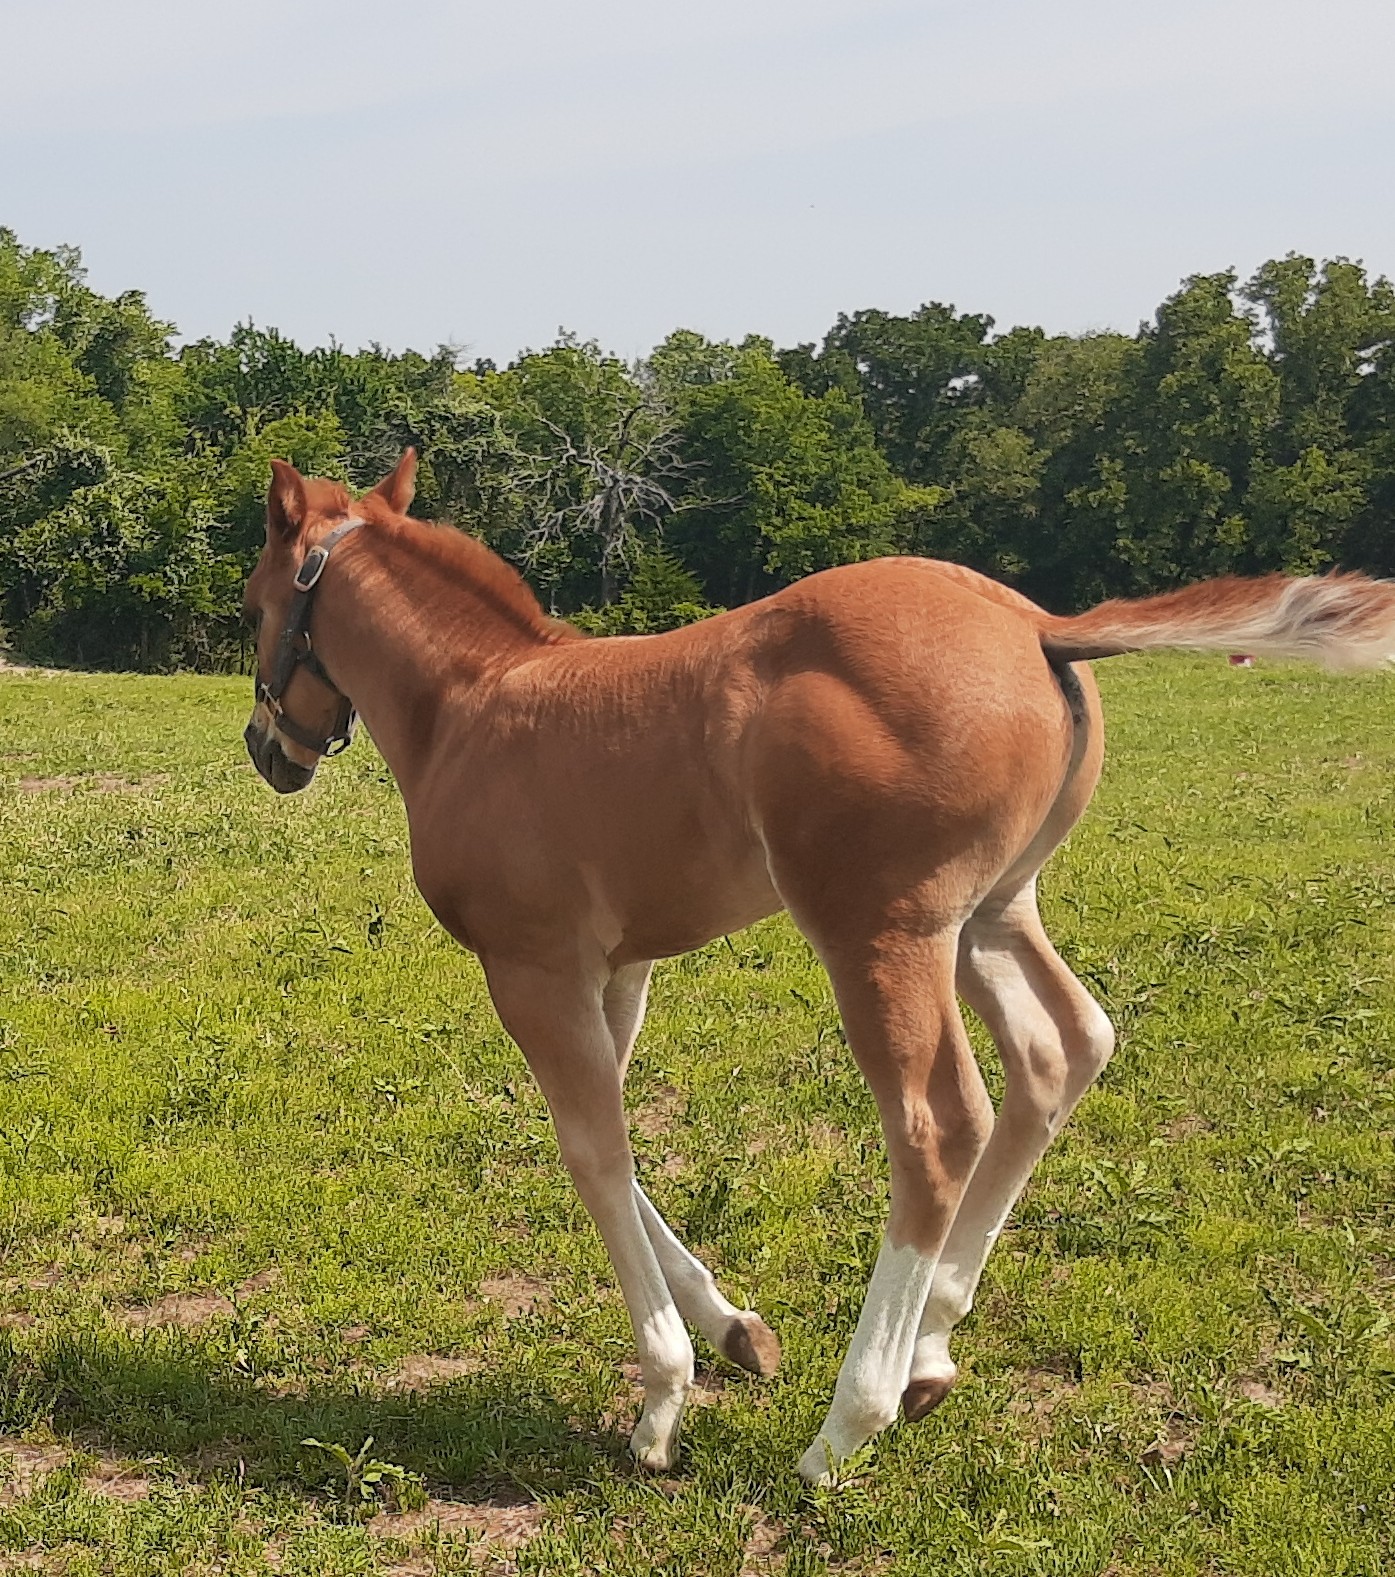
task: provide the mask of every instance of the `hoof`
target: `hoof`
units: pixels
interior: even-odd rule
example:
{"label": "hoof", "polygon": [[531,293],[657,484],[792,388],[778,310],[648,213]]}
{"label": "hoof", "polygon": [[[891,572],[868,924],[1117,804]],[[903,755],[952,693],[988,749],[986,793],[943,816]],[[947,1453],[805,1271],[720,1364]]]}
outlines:
{"label": "hoof", "polygon": [[731,1320],[723,1337],[721,1349],[727,1359],[746,1371],[762,1376],[769,1376],[775,1373],[781,1357],[780,1343],[772,1330],[755,1313],[746,1313]]}
{"label": "hoof", "polygon": [[826,1486],[834,1482],[838,1461],[831,1444],[819,1434],[797,1463],[798,1475],[811,1487]]}
{"label": "hoof", "polygon": [[902,1409],[906,1421],[914,1422],[924,1417],[942,1402],[954,1385],[957,1377],[957,1370],[951,1368],[949,1373],[927,1378],[913,1379],[902,1394]]}
{"label": "hoof", "polygon": [[651,1413],[642,1416],[632,1433],[629,1443],[629,1451],[636,1465],[647,1471],[660,1472],[668,1471],[676,1464],[682,1412],[680,1407],[668,1423],[657,1422]]}
{"label": "hoof", "polygon": [[632,1435],[629,1448],[631,1456],[637,1467],[648,1472],[666,1472],[672,1468],[676,1459],[676,1451],[671,1443],[655,1441],[647,1445],[637,1444]]}

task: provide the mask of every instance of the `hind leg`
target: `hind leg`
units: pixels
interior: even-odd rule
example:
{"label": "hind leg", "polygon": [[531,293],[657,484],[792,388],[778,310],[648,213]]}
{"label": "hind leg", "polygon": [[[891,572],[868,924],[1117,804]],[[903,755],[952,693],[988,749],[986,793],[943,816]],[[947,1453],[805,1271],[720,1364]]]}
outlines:
{"label": "hind leg", "polygon": [[[681,1316],[733,1364],[759,1375],[774,1374],[781,1356],[779,1340],[755,1311],[739,1309],[723,1296],[710,1270],[686,1248],[662,1218],[636,1179],[631,1182],[642,1223]],[[603,993],[603,1009],[612,1038],[622,1081],[643,1022],[652,963],[626,965],[614,972]]]}
{"label": "hind leg", "polygon": [[1006,1075],[1004,1097],[992,1135],[964,1195],[936,1269],[921,1324],[903,1404],[907,1419],[921,1418],[947,1394],[957,1375],[949,1350],[949,1333],[969,1312],[987,1258],[1013,1206],[1045,1150],[1110,1057],[1115,1039],[1107,1017],[1054,950],[1041,925],[1032,881],[1003,903],[990,898],[964,927],[959,946],[957,981],[960,994],[985,1022],[999,1049]]}
{"label": "hind leg", "polygon": [[831,1409],[799,1465],[800,1474],[813,1483],[828,1479],[839,1463],[892,1421],[910,1374],[922,1313],[945,1237],[991,1127],[992,1109],[963,1027],[954,993],[956,928],[929,935],[883,935],[857,959],[831,955],[828,962],[852,1050],[876,1097],[887,1145],[892,1192],[890,1217],[852,1342],[839,1373]]}

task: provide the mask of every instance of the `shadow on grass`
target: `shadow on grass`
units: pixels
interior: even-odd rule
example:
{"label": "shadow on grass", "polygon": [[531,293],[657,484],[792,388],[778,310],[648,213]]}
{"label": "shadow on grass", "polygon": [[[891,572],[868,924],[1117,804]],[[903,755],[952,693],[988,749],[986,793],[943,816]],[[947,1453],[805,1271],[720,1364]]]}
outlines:
{"label": "shadow on grass", "polygon": [[57,1336],[30,1351],[20,1351],[0,1332],[0,1428],[13,1433],[41,1422],[86,1444],[128,1455],[159,1454],[194,1479],[224,1478],[231,1472],[257,1485],[290,1480],[311,1488],[326,1484],[324,1457],[301,1444],[308,1438],[343,1444],[352,1453],[371,1435],[374,1455],[421,1474],[435,1493],[469,1492],[473,1496],[524,1487],[537,1494],[558,1494],[594,1482],[598,1474],[627,1469],[629,1460],[621,1434],[607,1429],[586,1400],[545,1394],[524,1375],[504,1369],[458,1379],[424,1393],[376,1394],[349,1381],[326,1380],[303,1395],[275,1395],[211,1362],[203,1353],[105,1335]]}

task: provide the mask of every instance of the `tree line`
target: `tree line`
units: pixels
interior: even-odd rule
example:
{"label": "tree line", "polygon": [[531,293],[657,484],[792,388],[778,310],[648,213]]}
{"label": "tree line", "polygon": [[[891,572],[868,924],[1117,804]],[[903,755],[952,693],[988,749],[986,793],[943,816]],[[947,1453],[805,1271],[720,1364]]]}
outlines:
{"label": "tree line", "polygon": [[253,324],[181,346],[135,290],[108,299],[88,287],[77,250],[29,248],[0,228],[0,636],[35,658],[145,669],[231,666],[244,650],[237,617],[241,583],[260,550],[270,458],[362,488],[376,482],[410,443],[422,456],[416,513],[470,529],[523,569],[547,608],[599,632],[656,631],[759,596],[820,568],[890,553],[915,553],[967,562],[1059,611],[1222,573],[1395,567],[1395,290],[1354,261],[1285,256],[1241,282],[1232,271],[1188,278],[1136,334],[1050,335],[931,302],[904,317],[873,309],[840,316],[821,341],[783,349],[756,335],[732,344],[680,329],[634,365],[570,334],[501,368],[442,346],[433,353],[308,348]]}

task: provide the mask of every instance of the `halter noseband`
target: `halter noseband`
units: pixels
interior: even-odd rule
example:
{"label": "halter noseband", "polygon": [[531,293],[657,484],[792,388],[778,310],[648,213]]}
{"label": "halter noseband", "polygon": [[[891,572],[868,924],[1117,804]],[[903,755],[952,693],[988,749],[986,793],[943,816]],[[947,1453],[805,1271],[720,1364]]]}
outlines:
{"label": "halter noseband", "polygon": [[[279,640],[271,680],[258,682],[256,698],[270,709],[278,731],[303,747],[325,757],[338,755],[352,743],[357,714],[350,700],[338,689],[311,646],[309,626],[313,595],[336,543],[366,522],[352,518],[336,527],[307,552],[293,580],[294,593]],[[300,666],[306,667],[315,677],[341,699],[333,733],[322,738],[286,715],[281,700],[295,673]]]}

